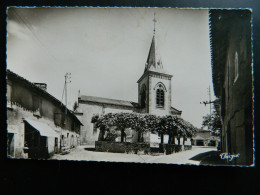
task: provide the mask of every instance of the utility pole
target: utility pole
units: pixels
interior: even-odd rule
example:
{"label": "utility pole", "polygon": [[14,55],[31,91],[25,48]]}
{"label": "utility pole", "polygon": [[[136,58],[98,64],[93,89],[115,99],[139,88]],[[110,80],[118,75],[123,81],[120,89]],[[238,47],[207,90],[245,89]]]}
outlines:
{"label": "utility pole", "polygon": [[63,102],[63,97],[65,92],[65,115],[67,115],[67,83],[71,83],[71,79],[70,81],[71,77],[71,73],[66,73],[64,77],[65,77],[64,90],[63,88],[62,100]]}
{"label": "utility pole", "polygon": [[[63,90],[62,97],[61,106],[62,104],[64,94],[65,92],[65,113],[64,120],[64,124],[66,124],[67,107],[67,84],[70,83],[71,83],[71,73],[66,73],[64,77],[65,77],[65,81]],[[61,127],[60,136],[60,148],[62,148],[62,140],[63,142],[62,137],[62,129]]]}
{"label": "utility pole", "polygon": [[209,98],[209,100],[207,101],[200,102],[200,104],[204,104],[206,106],[208,103],[210,107],[210,117],[211,115],[212,107],[211,106],[213,105],[210,105],[214,103],[214,101],[211,101],[211,96],[210,85],[208,89],[207,87],[207,91]]}
{"label": "utility pole", "polygon": [[[211,106],[213,105],[210,105],[216,102],[212,101],[211,100],[211,96],[210,85],[208,89],[207,87],[207,91],[209,99],[210,100],[206,101],[200,102],[200,104],[204,104],[206,106],[208,103],[210,107],[209,106],[210,112],[210,118],[212,119],[211,113],[212,111],[212,107]],[[211,119],[210,122],[211,124]]]}
{"label": "utility pole", "polygon": [[[211,102],[211,94],[210,87],[209,85],[208,92],[209,98],[209,102]],[[210,108],[210,117],[211,115],[211,103],[209,104]]]}

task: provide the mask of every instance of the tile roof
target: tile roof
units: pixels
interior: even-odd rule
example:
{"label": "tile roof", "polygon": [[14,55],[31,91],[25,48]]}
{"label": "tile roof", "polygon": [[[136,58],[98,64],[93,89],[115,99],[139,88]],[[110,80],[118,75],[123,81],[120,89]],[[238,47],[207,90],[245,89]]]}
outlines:
{"label": "tile roof", "polygon": [[[7,68],[6,74],[9,79],[12,79],[10,78],[16,79],[30,87],[36,90],[42,95],[50,99],[55,102],[55,104],[60,106],[61,107],[65,108],[66,107],[63,103],[53,96],[46,91],[42,89],[33,83],[24,78],[20,76],[8,69]],[[67,108],[68,113],[82,125],[83,125],[80,121],[71,110]]]}
{"label": "tile roof", "polygon": [[183,112],[171,106],[171,110],[175,112],[177,112],[181,114]]}
{"label": "tile roof", "polygon": [[133,108],[137,106],[138,104],[134,102],[129,101],[121,100],[112,99],[99,97],[91,96],[86,96],[82,95],[79,97],[79,101],[88,102],[92,102],[104,104],[108,104],[122,106],[132,107]]}

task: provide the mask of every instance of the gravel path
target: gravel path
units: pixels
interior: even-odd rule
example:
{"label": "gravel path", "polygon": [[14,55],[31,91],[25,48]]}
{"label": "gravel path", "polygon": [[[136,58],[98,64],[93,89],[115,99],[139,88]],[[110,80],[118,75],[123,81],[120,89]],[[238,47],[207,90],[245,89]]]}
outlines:
{"label": "gravel path", "polygon": [[160,155],[156,156],[148,155],[126,154],[122,153],[115,153],[97,152],[93,151],[85,150],[86,147],[91,148],[88,146],[79,146],[68,154],[64,155],[55,155],[50,159],[65,160],[73,160],[80,161],[78,160],[91,161],[99,161],[122,162],[127,162],[150,163],[156,163],[179,164],[190,164],[199,165],[200,161],[190,160],[189,159],[201,153],[212,151],[216,151],[216,148],[212,147],[203,147],[193,146],[192,150],[185,151],[169,155]]}

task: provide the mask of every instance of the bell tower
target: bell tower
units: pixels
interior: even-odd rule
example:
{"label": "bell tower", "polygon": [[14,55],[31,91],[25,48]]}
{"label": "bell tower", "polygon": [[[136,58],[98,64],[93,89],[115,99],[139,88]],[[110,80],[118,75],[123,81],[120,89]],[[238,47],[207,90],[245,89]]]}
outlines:
{"label": "bell tower", "polygon": [[157,57],[157,54],[155,42],[155,26],[156,22],[155,17],[155,13],[153,18],[154,25],[153,36],[150,48],[146,62],[144,72],[140,79],[137,81],[138,85],[138,101],[140,108],[140,113],[146,113],[160,115],[169,115],[171,111],[171,79],[173,76],[165,73],[161,59]]}

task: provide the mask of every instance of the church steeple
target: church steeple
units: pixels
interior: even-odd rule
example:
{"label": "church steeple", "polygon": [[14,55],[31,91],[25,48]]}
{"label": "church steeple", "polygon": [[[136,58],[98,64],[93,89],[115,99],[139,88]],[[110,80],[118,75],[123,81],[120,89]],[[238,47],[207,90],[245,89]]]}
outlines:
{"label": "church steeple", "polygon": [[152,65],[154,69],[155,67],[156,69],[156,61],[155,46],[155,36],[153,36],[152,41],[149,52],[148,57],[146,62],[145,71],[148,70],[152,69],[151,68]]}
{"label": "church steeple", "polygon": [[171,112],[171,81],[172,75],[167,74],[163,69],[162,63],[160,59],[157,54],[157,49],[155,43],[156,42],[155,25],[156,21],[154,16],[153,22],[154,22],[153,36],[150,48],[146,62],[144,72],[139,80],[137,81],[138,85],[138,103],[140,107],[140,113],[147,113],[159,115],[169,115]]}
{"label": "church steeple", "polygon": [[[163,67],[162,66],[161,58],[160,60],[156,59],[156,55],[155,38],[155,23],[157,22],[155,18],[155,12],[154,14],[154,20],[153,18],[154,25],[153,36],[149,52],[147,60],[145,65],[145,69],[144,72],[146,72],[148,70],[157,71],[161,72]],[[157,60],[159,61],[156,61]]]}

